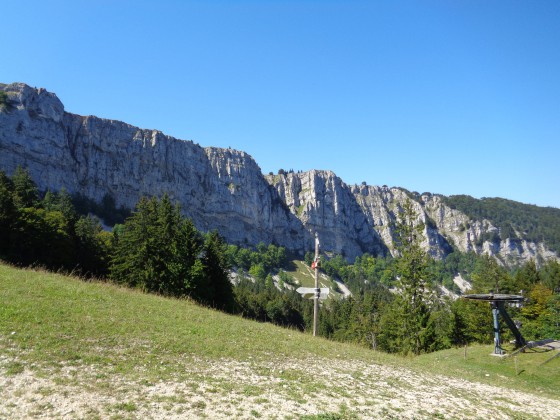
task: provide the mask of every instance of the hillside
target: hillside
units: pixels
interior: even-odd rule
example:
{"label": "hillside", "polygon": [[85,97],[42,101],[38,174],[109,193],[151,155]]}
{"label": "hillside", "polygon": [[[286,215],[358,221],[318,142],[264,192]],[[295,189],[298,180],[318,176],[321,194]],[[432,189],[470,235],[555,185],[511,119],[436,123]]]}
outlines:
{"label": "hillside", "polygon": [[355,346],[331,342],[302,333],[246,320],[200,307],[190,302],[149,295],[103,283],[87,282],[55,274],[0,265],[0,418],[259,418],[450,418],[513,417],[551,419],[560,413],[560,400],[557,394],[557,379],[560,374],[560,359],[556,358],[543,369],[540,365],[551,353],[528,353],[520,355],[517,360],[491,358],[491,347],[472,347],[464,360],[464,349],[451,350],[411,359],[395,357]]}
{"label": "hillside", "polygon": [[541,207],[534,205],[530,205],[500,198],[483,198],[479,200],[465,195],[444,197],[444,202],[450,207],[461,211],[472,219],[485,219],[491,221],[495,226],[499,227],[499,231],[494,234],[491,239],[498,242],[505,238],[519,239],[524,238],[533,242],[546,242],[550,249],[557,253],[560,251],[560,209],[549,207]]}
{"label": "hillside", "polygon": [[[453,250],[494,256],[505,265],[520,265],[532,259],[540,261],[557,257],[558,242],[556,233],[548,235],[549,227],[560,225],[559,212],[553,212],[546,218],[530,219],[530,227],[525,221],[517,226],[504,223],[504,219],[470,212],[448,203],[440,196],[412,193],[400,187],[349,185],[330,170],[299,172],[279,170],[277,174],[264,175],[252,157],[243,151],[210,147],[204,148],[193,142],[176,139],[157,130],[143,129],[118,121],[69,113],[56,95],[42,88],[36,89],[21,83],[0,84],[3,101],[0,110],[0,169],[11,176],[19,165],[27,169],[41,191],[65,189],[97,203],[113,202],[117,207],[133,208],[142,196],[161,196],[166,192],[173,202],[180,203],[185,215],[192,219],[198,229],[205,232],[216,229],[229,243],[243,246],[274,243],[300,255],[313,248],[314,233],[320,234],[322,251],[344,255],[349,261],[366,252],[375,255],[395,255],[393,222],[407,200],[413,200],[418,223],[424,223],[426,240],[423,246],[436,258],[443,258]],[[518,203],[525,211],[532,212],[531,207]]]}

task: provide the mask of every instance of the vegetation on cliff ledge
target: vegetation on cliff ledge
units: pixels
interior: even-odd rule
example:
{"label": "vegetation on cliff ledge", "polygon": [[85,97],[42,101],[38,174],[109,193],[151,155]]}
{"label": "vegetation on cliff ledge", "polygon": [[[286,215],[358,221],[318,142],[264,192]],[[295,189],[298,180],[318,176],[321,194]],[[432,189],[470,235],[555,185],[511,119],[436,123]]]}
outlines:
{"label": "vegetation on cliff ledge", "polygon": [[473,220],[487,219],[500,229],[499,235],[495,239],[522,238],[530,242],[538,243],[543,242],[554,252],[560,253],[560,209],[551,207],[540,207],[501,198],[488,198],[476,199],[467,195],[454,195],[449,197],[441,196],[445,204],[464,213]]}

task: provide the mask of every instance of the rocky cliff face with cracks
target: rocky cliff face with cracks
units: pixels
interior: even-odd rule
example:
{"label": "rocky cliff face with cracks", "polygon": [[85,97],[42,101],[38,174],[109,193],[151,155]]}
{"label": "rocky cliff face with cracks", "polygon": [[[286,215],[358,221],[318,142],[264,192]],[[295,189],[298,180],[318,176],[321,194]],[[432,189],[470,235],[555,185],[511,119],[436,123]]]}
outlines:
{"label": "rocky cliff face with cracks", "polygon": [[[180,203],[184,213],[203,231],[217,229],[231,244],[254,245],[259,242],[274,243],[300,253],[313,249],[313,234],[318,231],[323,251],[342,254],[351,259],[364,252],[385,255],[393,252],[393,223],[400,209],[409,196],[404,189],[362,185],[348,186],[331,171],[314,171],[263,176],[257,163],[246,153],[230,149],[203,148],[191,141],[178,140],[155,130],[140,129],[122,122],[68,113],[55,94],[20,83],[0,86],[7,94],[8,106],[0,110],[0,169],[11,175],[19,164],[27,169],[41,190],[66,188],[70,193],[80,193],[98,202],[109,193],[118,205],[132,208],[141,196],[168,194],[171,199]],[[493,255],[508,263],[522,262],[531,258],[555,256],[542,244],[529,243],[519,238],[506,239],[497,243],[483,240],[498,228],[485,220],[471,220],[462,213],[446,206],[438,196],[424,196],[413,204],[419,219],[425,226],[425,246],[434,257],[441,257],[451,251],[452,245],[461,251],[471,251]]]}

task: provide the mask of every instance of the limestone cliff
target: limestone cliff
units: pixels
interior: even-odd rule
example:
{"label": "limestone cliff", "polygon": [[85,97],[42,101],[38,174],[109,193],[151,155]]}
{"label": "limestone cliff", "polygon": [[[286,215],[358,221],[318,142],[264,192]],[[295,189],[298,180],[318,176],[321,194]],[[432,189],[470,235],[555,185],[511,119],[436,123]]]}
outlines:
{"label": "limestone cliff", "polygon": [[544,243],[536,243],[525,240],[520,232],[516,232],[515,237],[500,239],[500,229],[492,224],[489,220],[471,220],[464,214],[445,205],[440,196],[429,196],[423,195],[420,200],[426,213],[435,223],[440,234],[444,236],[448,241],[453,243],[459,251],[464,252],[472,251],[478,254],[486,254],[496,257],[503,265],[515,265],[524,263],[532,259],[539,260],[544,259],[557,258],[556,254],[549,249]]}
{"label": "limestone cliff", "polygon": [[54,94],[22,84],[13,84],[2,87],[8,94],[10,109],[0,113],[0,168],[10,174],[20,165],[27,168],[41,190],[66,188],[69,192],[78,192],[99,202],[107,192],[113,196],[117,204],[132,208],[141,196],[160,196],[167,192],[171,199],[180,203],[185,214],[192,218],[198,228],[205,231],[216,229],[230,242],[244,244],[255,244],[261,241],[273,242],[292,248],[302,248],[305,235],[301,222],[283,206],[274,190],[269,187],[258,166],[250,156],[240,151],[201,147],[190,141],[182,141],[163,134],[159,131],[141,129],[121,122],[89,116],[85,117],[65,112],[62,104]]}
{"label": "limestone cliff", "polygon": [[[68,113],[55,94],[20,83],[0,86],[8,95],[8,107],[0,110],[0,169],[10,174],[20,165],[27,168],[41,190],[66,188],[100,202],[106,193],[113,196],[117,204],[132,208],[142,195],[159,196],[165,193],[180,203],[184,212],[203,231],[216,229],[231,243],[251,245],[274,242],[298,253],[312,249],[314,231],[320,232],[322,250],[343,254],[350,259],[364,252],[385,255],[394,252],[392,223],[409,194],[404,189],[362,185],[348,186],[331,171],[314,171],[263,176],[257,163],[246,153],[230,149],[203,148],[190,141],[179,140],[155,130],[140,129],[122,122]],[[470,220],[465,214],[447,207],[439,197],[429,195],[413,202],[419,221],[425,224],[426,249],[437,258],[451,251],[452,245],[461,250],[494,255],[505,263],[515,263],[538,257],[547,258],[555,255],[542,243],[530,243],[518,237],[496,242],[483,239],[498,229],[486,220]]]}
{"label": "limestone cliff", "polygon": [[352,257],[360,254],[366,251],[375,254],[385,254],[387,249],[381,238],[367,218],[351,190],[345,183],[332,172],[312,170],[308,172],[273,175],[268,175],[267,180],[275,188],[283,202],[300,221],[309,233],[318,232],[323,249]]}

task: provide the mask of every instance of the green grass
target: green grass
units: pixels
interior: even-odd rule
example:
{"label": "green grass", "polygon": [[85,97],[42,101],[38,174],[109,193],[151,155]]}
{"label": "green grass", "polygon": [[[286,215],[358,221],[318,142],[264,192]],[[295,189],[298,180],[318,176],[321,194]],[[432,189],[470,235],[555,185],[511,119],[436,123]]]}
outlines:
{"label": "green grass", "polygon": [[[125,375],[149,384],[168,379],[182,379],[196,388],[197,375],[181,378],[181,367],[188,361],[230,359],[246,362],[275,359],[306,360],[315,357],[328,359],[337,358],[408,368],[426,373],[428,378],[433,373],[521,390],[558,399],[558,379],[560,375],[560,357],[540,366],[552,354],[530,352],[518,355],[516,372],[514,358],[502,359],[490,356],[492,346],[469,346],[466,360],[463,349],[453,349],[413,358],[405,358],[372,351],[362,347],[315,338],[309,334],[255,322],[201,307],[192,302],[155,296],[101,282],[87,282],[71,277],[34,270],[23,270],[0,264],[0,355],[14,361],[3,368],[8,375],[17,375],[25,369],[32,369],[39,375],[51,375],[53,371],[70,366],[80,368],[95,367],[99,377],[95,387],[109,386],[112,374]],[[298,372],[288,370],[281,373],[282,378],[307,387]],[[125,403],[117,409],[127,412],[136,410],[133,403]],[[67,374],[58,380],[69,383],[77,379]],[[253,395],[259,391],[248,386],[244,392]],[[217,382],[218,387],[227,385]]]}
{"label": "green grass", "polygon": [[528,350],[524,353],[518,353],[514,356],[502,357],[492,356],[493,346],[477,346],[467,347],[466,359],[464,348],[446,350],[419,356],[412,360],[412,366],[431,372],[453,377],[463,378],[468,380],[519,389],[539,394],[545,394],[552,397],[558,398],[558,386],[560,378],[560,356],[543,365],[555,353],[539,350]]}
{"label": "green grass", "polygon": [[[201,307],[193,302],[151,295],[101,282],[87,282],[65,276],[42,271],[22,270],[0,264],[0,348],[4,351],[21,352],[19,359],[23,358],[32,363],[47,363],[54,366],[62,362],[66,363],[108,365],[114,370],[125,373],[133,372],[137,366],[156,369],[159,375],[173,370],[178,357],[203,357],[209,359],[230,358],[241,360],[275,357],[306,358],[312,355],[328,357],[332,355],[334,343],[292,330],[275,327],[269,324],[255,322]],[[351,346],[337,345],[337,353],[349,357],[353,355],[369,359],[373,356],[367,350]]]}
{"label": "green grass", "polygon": [[310,272],[310,270],[303,261],[296,260],[292,260],[291,265],[292,269],[285,272],[292,277],[302,286],[309,287],[313,287],[314,283],[314,278]]}

